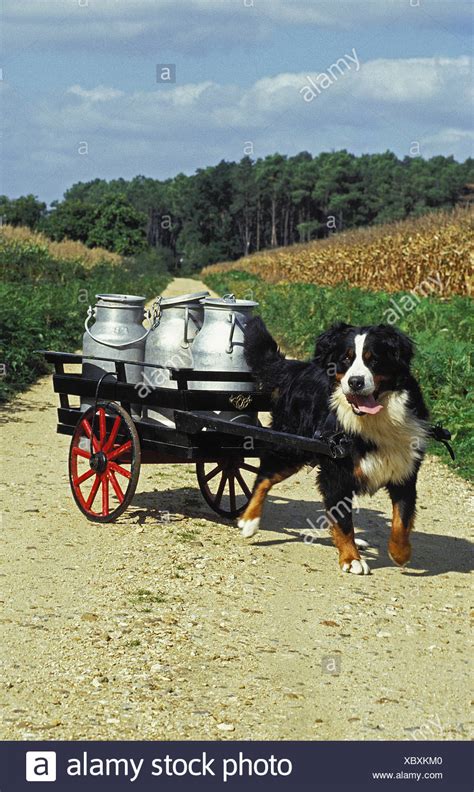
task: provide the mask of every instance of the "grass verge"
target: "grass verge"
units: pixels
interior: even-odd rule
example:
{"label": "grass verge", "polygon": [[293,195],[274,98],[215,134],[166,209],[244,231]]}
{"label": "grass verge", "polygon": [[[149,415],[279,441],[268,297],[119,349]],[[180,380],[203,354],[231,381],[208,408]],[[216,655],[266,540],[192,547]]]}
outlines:
{"label": "grass verge", "polygon": [[0,240],[0,366],[0,402],[8,400],[50,369],[42,357],[34,354],[34,349],[43,348],[72,351],[81,347],[84,322],[88,305],[95,303],[95,295],[102,292],[142,294],[149,299],[162,292],[170,279],[169,275],[160,269],[156,261],[150,261],[139,257],[135,259],[111,260],[106,256],[102,260],[96,249],[97,264],[77,258],[58,259],[42,244],[36,244],[35,240],[15,240],[11,245],[6,237]]}

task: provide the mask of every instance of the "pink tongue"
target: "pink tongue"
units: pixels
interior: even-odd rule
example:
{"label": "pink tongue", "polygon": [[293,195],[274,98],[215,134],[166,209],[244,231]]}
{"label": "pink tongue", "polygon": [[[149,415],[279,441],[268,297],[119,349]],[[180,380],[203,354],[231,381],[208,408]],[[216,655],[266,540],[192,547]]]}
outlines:
{"label": "pink tongue", "polygon": [[361,412],[371,414],[376,414],[383,409],[383,405],[377,403],[373,396],[374,395],[361,396],[363,395],[352,395],[350,400]]}

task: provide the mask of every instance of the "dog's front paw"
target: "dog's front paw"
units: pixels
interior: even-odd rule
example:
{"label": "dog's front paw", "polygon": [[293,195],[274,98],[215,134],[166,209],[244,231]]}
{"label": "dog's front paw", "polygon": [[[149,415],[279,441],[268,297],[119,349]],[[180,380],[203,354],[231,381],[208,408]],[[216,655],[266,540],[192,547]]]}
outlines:
{"label": "dog's front paw", "polygon": [[352,561],[344,562],[341,566],[342,571],[358,575],[366,575],[370,574],[370,568],[366,561],[362,559],[353,559]]}
{"label": "dog's front paw", "polygon": [[244,538],[249,538],[255,535],[259,529],[260,521],[260,517],[250,519],[239,519],[238,526],[241,530],[241,536]]}
{"label": "dog's front paw", "polygon": [[392,561],[399,566],[405,566],[409,561],[411,557],[411,545],[409,542],[397,543],[392,540],[389,541],[388,549],[389,555]]}

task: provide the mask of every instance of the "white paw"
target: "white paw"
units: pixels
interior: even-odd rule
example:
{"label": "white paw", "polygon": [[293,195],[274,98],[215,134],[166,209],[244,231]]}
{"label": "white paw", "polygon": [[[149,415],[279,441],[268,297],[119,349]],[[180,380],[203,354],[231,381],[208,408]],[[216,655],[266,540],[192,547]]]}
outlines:
{"label": "white paw", "polygon": [[365,540],[361,538],[356,537],[355,540],[356,547],[365,548],[369,547],[369,543]]}
{"label": "white paw", "polygon": [[365,560],[361,559],[359,560],[355,559],[348,563],[344,563],[342,567],[342,571],[360,575],[366,575],[370,574],[370,570],[369,566]]}
{"label": "white paw", "polygon": [[259,529],[260,521],[259,517],[252,519],[241,519],[238,523],[238,527],[241,528],[241,536],[245,538],[249,538],[255,535]]}

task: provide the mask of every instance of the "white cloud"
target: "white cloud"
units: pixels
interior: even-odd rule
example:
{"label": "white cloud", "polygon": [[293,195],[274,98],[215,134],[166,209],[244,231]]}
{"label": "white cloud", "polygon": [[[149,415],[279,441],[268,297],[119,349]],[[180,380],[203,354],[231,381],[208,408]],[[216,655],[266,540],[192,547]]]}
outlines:
{"label": "white cloud", "polygon": [[[222,158],[241,159],[245,142],[253,141],[255,156],[263,156],[276,150],[290,154],[304,149],[314,152],[345,147],[356,153],[391,149],[401,156],[408,154],[412,140],[419,141],[422,155],[453,154],[461,160],[470,154],[472,139],[470,131],[471,59],[445,58],[378,59],[343,72],[310,103],[303,101],[301,90],[312,71],[297,73],[288,72],[260,79],[248,87],[205,81],[180,85],[158,85],[153,90],[126,93],[111,86],[86,87],[74,84],[63,94],[20,111],[12,91],[6,91],[5,114],[12,126],[5,140],[5,157],[11,177],[22,183],[9,189],[15,192],[34,191],[45,196],[45,184],[50,184],[48,199],[58,197],[70,182],[100,177],[129,177],[141,173],[162,178],[210,164]],[[89,155],[83,158],[77,154],[80,140],[88,143]],[[19,138],[14,131],[19,121],[22,132]]]}
{"label": "white cloud", "polygon": [[361,99],[369,98],[385,102],[389,101],[397,103],[428,102],[444,94],[451,96],[450,105],[458,97],[462,102],[468,100],[471,86],[470,78],[473,60],[465,55],[457,58],[414,58],[399,60],[378,59],[366,64],[361,71],[361,79],[353,82],[356,94]]}
{"label": "white cloud", "polygon": [[359,70],[348,63],[348,68],[334,71],[330,86],[319,94],[307,108],[302,100],[302,89],[311,79],[320,81],[322,73],[329,73],[330,64],[318,72],[283,73],[260,79],[248,87],[218,83],[209,80],[197,83],[163,85],[149,91],[126,92],[102,85],[89,89],[76,84],[67,89],[62,100],[47,106],[43,120],[50,114],[60,119],[62,124],[83,127],[91,121],[100,123],[103,129],[123,126],[125,130],[128,124],[153,124],[159,120],[163,126],[173,129],[179,124],[192,125],[202,121],[210,129],[227,125],[242,128],[253,128],[266,125],[282,112],[296,112],[300,118],[308,117],[312,110],[324,103],[324,114],[336,122],[345,106],[344,116],[360,113],[363,107],[372,105],[374,109],[411,108],[426,114],[428,124],[442,108],[452,116],[463,116],[467,121],[472,93],[471,73],[472,59],[463,56],[458,58],[379,59],[360,64]]}
{"label": "white cloud", "polygon": [[73,85],[67,89],[66,93],[74,95],[91,102],[106,102],[117,98],[123,95],[123,91],[101,85],[91,90],[84,89],[79,85]]}
{"label": "white cloud", "polygon": [[439,150],[448,150],[452,147],[457,147],[461,145],[464,145],[473,152],[474,150],[474,131],[467,129],[460,129],[448,127],[440,130],[435,134],[427,136],[425,142]]}

